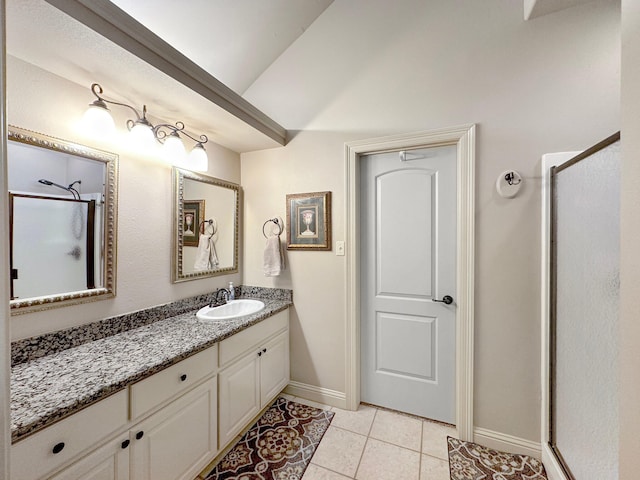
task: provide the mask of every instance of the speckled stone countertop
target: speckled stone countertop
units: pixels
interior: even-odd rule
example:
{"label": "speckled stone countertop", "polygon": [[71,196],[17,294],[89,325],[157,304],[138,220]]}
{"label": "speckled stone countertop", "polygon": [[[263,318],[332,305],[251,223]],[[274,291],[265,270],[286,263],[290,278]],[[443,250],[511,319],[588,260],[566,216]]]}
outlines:
{"label": "speckled stone countertop", "polygon": [[209,322],[197,320],[195,310],[93,341],[13,366],[11,376],[11,423],[12,443],[36,431],[165,368],[293,305],[291,300],[262,298],[266,308],[255,314],[220,322]]}

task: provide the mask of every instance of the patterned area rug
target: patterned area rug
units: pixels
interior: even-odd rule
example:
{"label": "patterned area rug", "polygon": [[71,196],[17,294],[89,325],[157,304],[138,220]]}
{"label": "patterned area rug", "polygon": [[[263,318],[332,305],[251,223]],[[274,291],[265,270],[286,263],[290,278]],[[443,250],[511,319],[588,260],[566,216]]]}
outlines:
{"label": "patterned area rug", "polygon": [[296,480],[301,479],[319,443],[333,418],[334,413],[293,402],[280,397],[274,403],[243,436],[239,441],[222,459],[206,477],[206,480]]}
{"label": "patterned area rug", "polygon": [[448,451],[451,480],[547,480],[545,469],[540,461],[530,456],[505,453],[482,446],[474,443],[462,441],[448,436]]}

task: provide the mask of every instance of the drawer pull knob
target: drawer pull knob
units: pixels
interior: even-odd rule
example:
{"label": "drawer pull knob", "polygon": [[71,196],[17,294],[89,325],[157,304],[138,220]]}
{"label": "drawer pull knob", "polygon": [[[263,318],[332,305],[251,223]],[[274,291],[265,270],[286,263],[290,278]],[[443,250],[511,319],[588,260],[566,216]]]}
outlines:
{"label": "drawer pull knob", "polygon": [[265,347],[262,351],[262,353],[266,353],[267,349]]}
{"label": "drawer pull knob", "polygon": [[128,438],[121,443],[121,447],[122,449],[126,449],[129,445],[130,444],[130,440]]}
{"label": "drawer pull knob", "polygon": [[64,442],[60,442],[54,446],[52,450],[53,454],[57,454],[61,452],[64,448],[65,447],[65,443]]}
{"label": "drawer pull knob", "polygon": [[143,431],[140,431],[136,433],[136,439],[139,440],[143,437],[144,433]]}
{"label": "drawer pull knob", "polygon": [[187,378],[187,374],[183,374],[180,376],[180,380],[182,381],[186,381]]}
{"label": "drawer pull knob", "polygon": [[258,354],[258,356],[261,356],[263,352],[261,351],[259,351]]}

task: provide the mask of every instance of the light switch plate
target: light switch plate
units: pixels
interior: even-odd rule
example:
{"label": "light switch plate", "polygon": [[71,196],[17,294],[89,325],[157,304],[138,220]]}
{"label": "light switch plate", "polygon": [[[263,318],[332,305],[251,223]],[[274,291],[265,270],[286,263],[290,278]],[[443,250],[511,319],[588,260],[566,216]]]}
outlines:
{"label": "light switch plate", "polygon": [[345,254],[345,245],[344,241],[336,241],[336,255],[339,256],[344,256]]}

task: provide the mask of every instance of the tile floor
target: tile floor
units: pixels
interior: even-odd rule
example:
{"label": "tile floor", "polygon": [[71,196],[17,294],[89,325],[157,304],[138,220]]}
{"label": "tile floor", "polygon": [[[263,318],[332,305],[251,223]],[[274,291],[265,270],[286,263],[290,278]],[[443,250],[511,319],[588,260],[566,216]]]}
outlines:
{"label": "tile floor", "polygon": [[347,479],[368,480],[449,480],[446,435],[456,436],[456,430],[452,427],[364,405],[354,412],[331,407],[284,395],[294,401],[307,404],[335,412],[334,418],[316,451],[304,475],[302,480],[343,480]]}
{"label": "tile floor", "polygon": [[[304,404],[336,412],[332,422],[320,443],[304,475],[303,480],[450,480],[446,436],[456,436],[456,430],[452,427],[373,407],[362,405],[354,412],[324,405],[289,395],[281,394],[285,398]],[[203,479],[213,467],[212,463],[196,480]]]}

